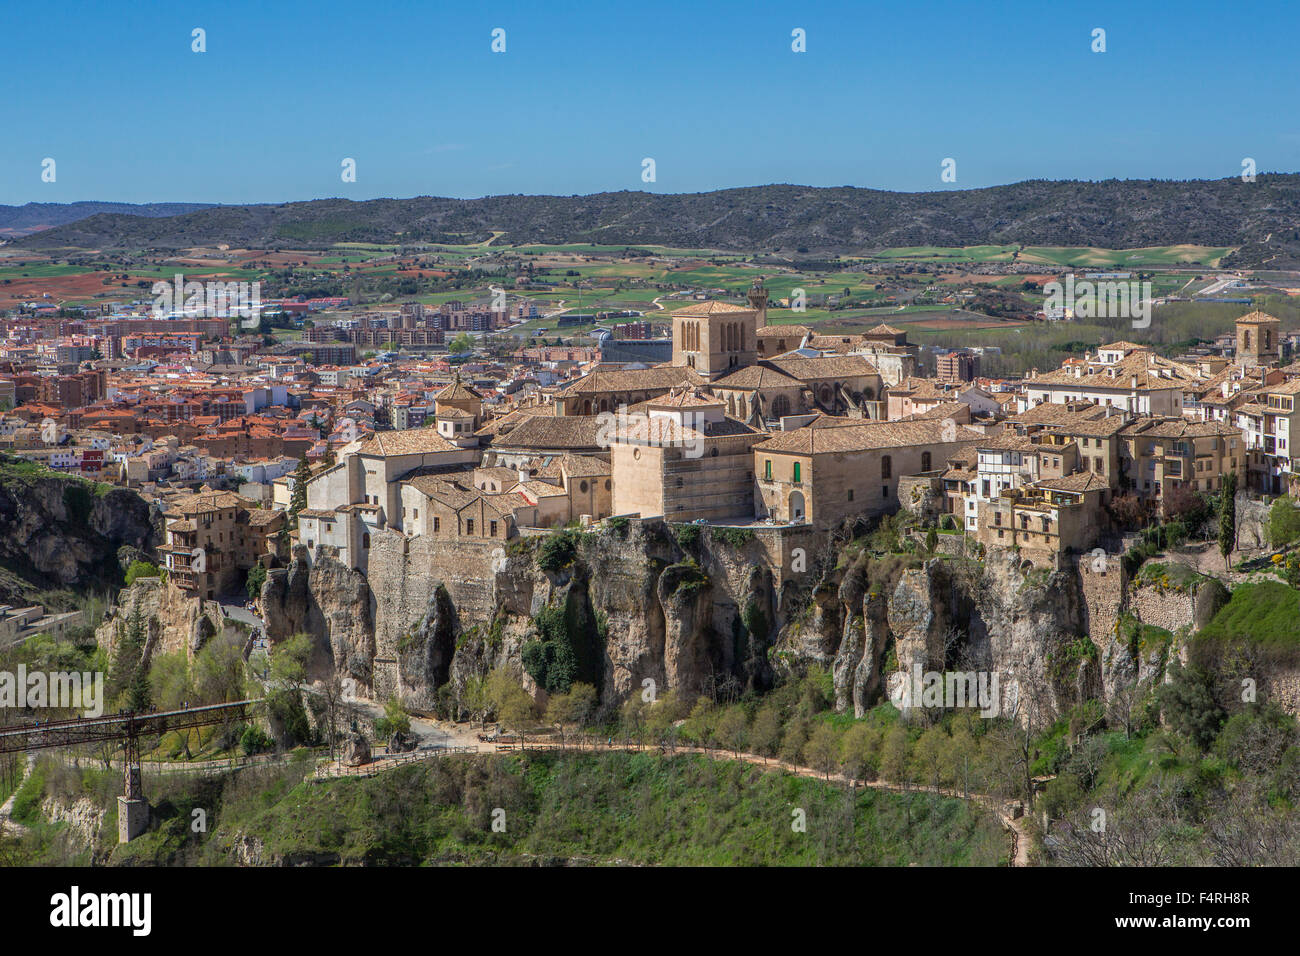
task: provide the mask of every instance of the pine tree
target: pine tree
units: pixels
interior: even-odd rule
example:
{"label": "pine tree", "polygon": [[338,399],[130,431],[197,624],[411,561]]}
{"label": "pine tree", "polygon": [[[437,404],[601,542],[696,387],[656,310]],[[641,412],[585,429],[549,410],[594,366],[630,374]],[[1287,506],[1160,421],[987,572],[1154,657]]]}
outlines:
{"label": "pine tree", "polygon": [[1237,476],[1235,472],[1224,474],[1220,496],[1219,517],[1219,547],[1227,568],[1229,556],[1235,548],[1236,536],[1235,496],[1237,488]]}
{"label": "pine tree", "polygon": [[125,622],[120,621],[117,630],[117,645],[110,673],[110,692],[113,699],[119,700],[126,709],[138,712],[149,710],[151,696],[148,671],[144,664],[144,654],[147,628],[137,600]]}
{"label": "pine tree", "polygon": [[305,453],[300,459],[298,467],[294,475],[294,485],[291,496],[289,512],[290,521],[296,528],[298,514],[307,507],[307,483],[311,476],[311,470]]}

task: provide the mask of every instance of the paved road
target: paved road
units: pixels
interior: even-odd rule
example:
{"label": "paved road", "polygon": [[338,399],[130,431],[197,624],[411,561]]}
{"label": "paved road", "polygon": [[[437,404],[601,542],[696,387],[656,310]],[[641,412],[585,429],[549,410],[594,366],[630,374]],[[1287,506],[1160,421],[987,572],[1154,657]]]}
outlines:
{"label": "paved road", "polygon": [[265,631],[265,623],[257,613],[248,611],[242,602],[238,602],[237,599],[222,599],[220,603],[224,614],[232,619],[246,624],[253,628]]}

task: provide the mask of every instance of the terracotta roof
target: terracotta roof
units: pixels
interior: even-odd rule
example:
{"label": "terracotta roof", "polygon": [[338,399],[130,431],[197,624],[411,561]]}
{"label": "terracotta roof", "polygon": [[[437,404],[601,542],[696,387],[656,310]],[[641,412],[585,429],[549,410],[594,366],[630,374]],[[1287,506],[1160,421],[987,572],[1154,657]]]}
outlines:
{"label": "terracotta roof", "polygon": [[759,337],[796,337],[800,338],[811,333],[811,329],[806,326],[797,324],[780,324],[763,326],[757,329],[755,334]]}
{"label": "terracotta roof", "polygon": [[601,422],[598,416],[553,416],[537,415],[522,420],[506,434],[498,436],[493,443],[496,447],[551,449],[598,448],[597,437]]}
{"label": "terracotta roof", "polygon": [[402,455],[448,451],[462,450],[438,434],[436,427],[422,427],[414,429],[376,432],[374,436],[360,446],[358,453],[363,455],[380,456]]}
{"label": "terracotta roof", "polygon": [[808,426],[790,431],[777,433],[767,440],[755,446],[755,450],[811,455],[827,453],[849,452],[928,444],[976,441],[981,437],[962,426],[954,427],[952,422],[887,422],[867,421],[852,425],[812,427]]}
{"label": "terracotta roof", "polygon": [[482,394],[470,386],[463,384],[457,374],[453,381],[435,395],[435,401],[462,401],[481,400]]}
{"label": "terracotta roof", "polygon": [[1235,324],[1253,324],[1280,323],[1281,320],[1269,314],[1257,310],[1250,313],[1235,320]]}
{"label": "terracotta roof", "polygon": [[659,407],[677,408],[720,407],[724,405],[723,400],[715,396],[703,393],[697,388],[684,388],[679,390],[674,389],[663,395],[647,400],[644,404],[648,406]]}
{"label": "terracotta roof", "polygon": [[760,363],[805,382],[813,380],[859,376],[878,375],[877,369],[871,362],[861,355],[842,355],[844,356],[800,357],[778,357],[764,360]]}
{"label": "terracotta roof", "polygon": [[755,390],[767,388],[796,387],[802,384],[799,380],[779,370],[759,365],[751,365],[712,382],[712,388]]}
{"label": "terracotta roof", "polygon": [[1059,478],[1043,479],[1035,483],[1035,486],[1050,490],[1079,493],[1109,489],[1109,483],[1092,472],[1077,472],[1077,473]]}
{"label": "terracotta roof", "polygon": [[717,300],[709,300],[704,302],[692,304],[672,311],[670,315],[695,316],[706,316],[721,313],[751,313],[756,311],[747,307],[732,304]]}
{"label": "terracotta roof", "polygon": [[706,380],[694,370],[685,366],[658,366],[650,368],[635,370],[608,370],[594,372],[565,387],[559,394],[566,396],[593,393],[635,391],[661,388],[666,389],[676,386],[690,384],[695,385],[704,384]]}

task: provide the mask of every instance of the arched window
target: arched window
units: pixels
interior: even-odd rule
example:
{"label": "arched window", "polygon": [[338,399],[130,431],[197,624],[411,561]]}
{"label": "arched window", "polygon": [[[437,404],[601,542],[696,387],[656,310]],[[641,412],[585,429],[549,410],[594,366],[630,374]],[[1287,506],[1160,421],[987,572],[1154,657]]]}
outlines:
{"label": "arched window", "polygon": [[931,453],[927,451],[922,453],[921,458],[921,472],[927,472],[931,470],[931,462],[932,460]]}
{"label": "arched window", "polygon": [[889,479],[892,475],[892,457],[889,455],[884,455],[881,459],[881,475],[882,479]]}

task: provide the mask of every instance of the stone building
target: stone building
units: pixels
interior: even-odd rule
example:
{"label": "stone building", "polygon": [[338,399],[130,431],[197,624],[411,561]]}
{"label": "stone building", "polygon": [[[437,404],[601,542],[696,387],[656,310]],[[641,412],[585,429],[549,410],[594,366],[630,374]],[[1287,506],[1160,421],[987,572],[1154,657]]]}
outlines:
{"label": "stone building", "polygon": [[230,492],[202,492],[174,502],[165,513],[167,542],[161,550],[169,580],[188,595],[213,600],[237,588],[250,569],[257,563],[269,565],[286,555],[281,536],[287,525],[284,512],[257,508],[255,503]]}
{"label": "stone building", "polygon": [[611,459],[613,492],[612,510],[615,515],[662,516],[672,521],[717,520],[752,517],[754,510],[751,448],[765,433],[725,415],[723,401],[690,388],[630,409],[612,433]]}
{"label": "stone building", "polygon": [[719,301],[708,301],[676,310],[672,313],[673,329],[673,365],[689,367],[707,379],[716,379],[754,363],[757,359],[757,343],[758,311]]}
{"label": "stone building", "polygon": [[1279,319],[1266,313],[1255,311],[1236,320],[1236,364],[1246,367],[1276,365],[1280,357],[1280,339],[1281,323]]}
{"label": "stone building", "polygon": [[847,518],[893,513],[899,509],[898,484],[900,477],[938,471],[973,445],[980,435],[951,421],[885,422],[822,418],[804,427],[775,434],[753,447],[757,515],[785,523],[810,523],[818,529],[831,529]]}

